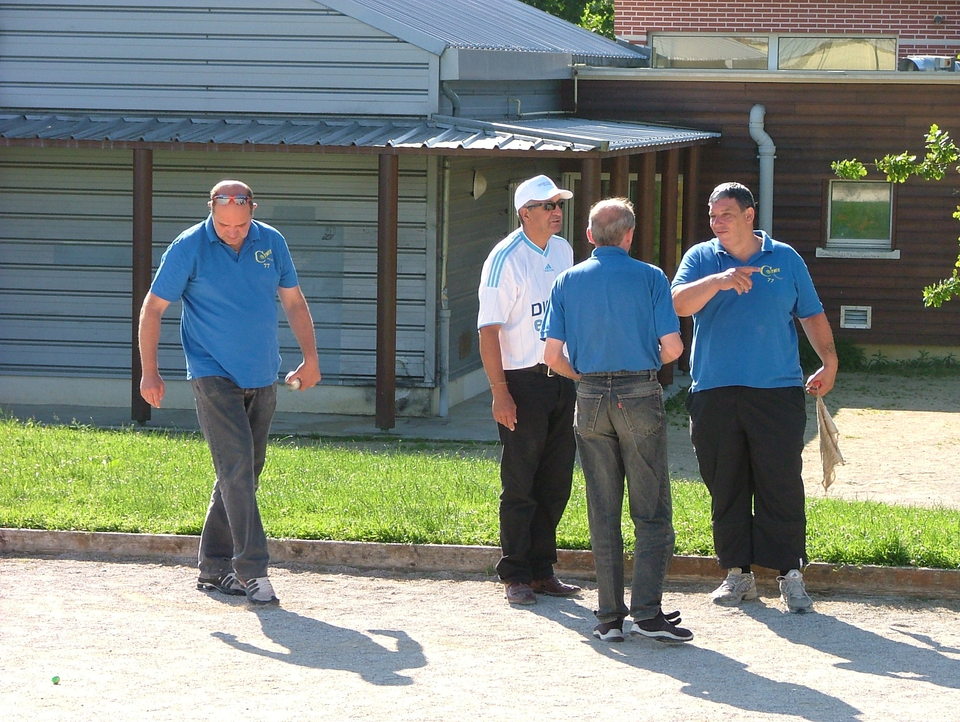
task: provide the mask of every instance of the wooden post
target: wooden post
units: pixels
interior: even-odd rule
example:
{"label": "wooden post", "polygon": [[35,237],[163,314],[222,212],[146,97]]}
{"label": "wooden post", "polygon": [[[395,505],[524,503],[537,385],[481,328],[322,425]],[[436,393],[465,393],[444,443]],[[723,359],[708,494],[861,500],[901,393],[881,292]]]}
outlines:
{"label": "wooden post", "polygon": [[[686,149],[685,156],[683,180],[683,193],[681,235],[681,251],[685,252],[698,241],[697,235],[698,219],[705,209],[705,201],[699,198],[699,166],[701,153],[700,146],[692,146]],[[688,317],[680,318],[681,326],[681,335],[684,345],[684,350],[677,362],[677,367],[685,372],[689,373],[690,367],[690,349],[692,341],[692,319]]]}
{"label": "wooden post", "polygon": [[376,424],[382,431],[395,427],[396,405],[396,359],[397,285],[398,211],[398,155],[380,154],[379,158],[378,213],[377,315],[376,352]]}
{"label": "wooden post", "polygon": [[140,148],[133,150],[133,219],[132,252],[132,284],[131,381],[131,419],[141,424],[151,419],[151,407],[140,395],[140,382],[142,370],[138,334],[139,316],[142,305],[150,286],[152,270],[152,201],[153,159],[152,150]]}
{"label": "wooden post", "polygon": [[589,157],[582,160],[581,171],[581,183],[579,197],[574,199],[578,212],[574,220],[578,224],[575,230],[576,236],[570,241],[573,245],[575,262],[582,260],[590,256],[592,249],[587,240],[585,231],[588,221],[590,208],[596,202],[600,200],[601,192],[601,162],[599,158]]}
{"label": "wooden post", "polygon": [[[678,235],[677,231],[679,198],[679,149],[672,149],[665,152],[661,176],[660,231],[660,266],[668,278],[672,278],[676,271]],[[673,363],[662,367],[659,376],[661,384],[667,386],[673,382]]]}
{"label": "wooden post", "polygon": [[634,241],[634,252],[637,258],[648,263],[653,263],[655,241],[654,237],[656,206],[656,177],[657,155],[654,151],[640,155],[640,166],[638,174],[638,183],[636,207],[637,219],[637,225]]}
{"label": "wooden post", "polygon": [[613,157],[610,178],[610,195],[613,197],[620,197],[629,198],[629,174],[630,156],[626,155],[621,155]]}

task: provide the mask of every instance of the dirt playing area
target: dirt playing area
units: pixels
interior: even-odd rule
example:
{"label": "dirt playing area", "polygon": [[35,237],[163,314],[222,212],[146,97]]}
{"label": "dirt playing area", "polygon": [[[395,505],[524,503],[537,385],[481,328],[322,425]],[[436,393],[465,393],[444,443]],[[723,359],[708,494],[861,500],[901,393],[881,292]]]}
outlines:
{"label": "dirt playing area", "polygon": [[[828,493],[830,497],[910,505],[960,507],[960,474],[957,469],[960,444],[960,376],[936,377],[840,373],[835,389],[825,397],[825,403],[840,432],[840,447],[846,463],[836,468],[836,478]],[[669,448],[671,474],[676,477],[700,478],[685,419],[677,414],[671,417]],[[808,399],[807,443],[804,454],[804,476],[807,495],[812,498],[824,495],[814,402]]]}
{"label": "dirt playing area", "polygon": [[[579,599],[542,598],[532,608],[510,608],[493,577],[452,573],[415,575],[278,564],[270,570],[282,606],[252,609],[243,599],[195,591],[196,569],[187,561],[81,559],[70,553],[37,557],[0,555],[0,720],[253,719],[278,720],[684,720],[804,720],[826,722],[951,719],[960,705],[960,602],[814,593],[815,614],[786,615],[770,582],[761,585],[761,598],[737,608],[716,607],[707,597],[717,580],[668,584],[663,607],[680,611],[696,639],[682,646],[635,638],[614,645],[592,639],[597,588],[588,580]],[[960,380],[846,374],[826,402],[840,430],[846,465],[839,468],[830,496],[897,503],[958,506],[956,451],[960,437]],[[670,454],[673,474],[696,479],[696,463],[680,415],[671,420]],[[822,495],[814,420],[810,421],[805,466],[809,495]]]}
{"label": "dirt playing area", "polygon": [[597,592],[589,582],[580,599],[542,598],[534,607],[510,608],[503,600],[502,587],[484,576],[413,576],[331,569],[274,568],[271,572],[282,606],[252,609],[243,599],[194,591],[195,570],[187,566],[1,557],[0,616],[0,714],[4,720],[178,720],[245,719],[280,720],[652,720],[806,720],[825,722],[949,719],[960,706],[960,602],[815,596],[817,614],[785,615],[772,588],[761,588],[761,599],[733,609],[710,604],[706,586],[670,586],[665,597],[666,609],[679,609],[696,639],[679,646],[636,637],[613,645],[591,638]]}

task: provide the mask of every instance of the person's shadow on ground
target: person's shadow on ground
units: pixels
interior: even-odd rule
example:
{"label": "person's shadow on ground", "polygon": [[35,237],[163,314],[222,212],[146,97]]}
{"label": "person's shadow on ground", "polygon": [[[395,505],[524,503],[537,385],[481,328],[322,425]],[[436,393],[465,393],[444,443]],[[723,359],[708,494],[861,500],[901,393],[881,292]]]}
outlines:
{"label": "person's shadow on ground", "polygon": [[[697,645],[697,620],[685,620],[684,626],[689,626],[696,636],[690,643],[665,643],[628,634],[630,620],[625,621],[624,630],[627,638],[621,643],[606,642],[593,638],[592,631],[597,622],[592,612],[573,599],[552,599],[529,609],[535,613],[581,634],[584,638],[583,643],[591,646],[597,653],[634,668],[672,677],[683,683],[682,694],[746,711],[769,714],[778,714],[818,722],[853,722],[860,719],[861,712],[843,701],[800,684],[774,681],[748,670],[746,664],[720,653]],[[642,688],[634,684],[637,694],[642,694]]]}
{"label": "person's shadow on ground", "polygon": [[[234,634],[213,631],[212,635],[237,650],[266,657],[291,664],[320,669],[336,669],[353,672],[369,683],[379,685],[411,685],[413,680],[398,671],[423,667],[427,664],[421,645],[404,632],[397,630],[369,630],[366,634],[354,630],[336,626],[277,607],[256,609],[264,634],[286,651],[267,649],[238,640]],[[382,645],[373,636],[384,638],[387,643]]]}
{"label": "person's shadow on ground", "polygon": [[891,630],[911,638],[923,646],[888,639],[880,635],[824,614],[802,615],[787,614],[776,608],[748,603],[740,606],[743,613],[769,628],[772,632],[794,644],[803,645],[845,661],[836,663],[836,667],[867,674],[899,678],[906,677],[952,689],[960,689],[960,677],[956,660],[943,654],[960,654],[960,649],[943,646],[931,636],[937,630],[925,630],[925,634],[910,631],[902,624],[891,624]]}

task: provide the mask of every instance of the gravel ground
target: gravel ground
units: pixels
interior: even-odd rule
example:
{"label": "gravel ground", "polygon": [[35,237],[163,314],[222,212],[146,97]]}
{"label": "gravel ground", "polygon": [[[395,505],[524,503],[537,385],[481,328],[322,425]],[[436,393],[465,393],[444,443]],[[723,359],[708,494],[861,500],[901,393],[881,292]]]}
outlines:
{"label": "gravel ground", "polygon": [[244,599],[194,591],[194,568],[156,563],[7,556],[0,556],[0,714],[4,720],[176,719],[361,720],[555,719],[560,720],[910,720],[951,719],[960,707],[960,603],[857,597],[815,597],[816,614],[786,615],[773,589],[761,587],[761,599],[730,610],[709,604],[704,586],[668,586],[665,609],[679,608],[696,637],[689,645],[671,645],[634,637],[616,645],[591,638],[596,591],[589,583],[579,599],[542,598],[533,608],[510,608],[502,598],[502,587],[486,577],[385,575],[345,569],[275,567],[270,571],[282,605],[252,609]]}

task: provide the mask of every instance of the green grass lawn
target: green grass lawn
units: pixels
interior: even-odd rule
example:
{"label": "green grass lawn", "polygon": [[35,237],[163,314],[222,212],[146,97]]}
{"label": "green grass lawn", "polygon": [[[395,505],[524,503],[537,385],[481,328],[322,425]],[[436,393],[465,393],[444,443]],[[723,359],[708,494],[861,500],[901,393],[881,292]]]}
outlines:
{"label": "green grass lawn", "polygon": [[[266,529],[270,537],[413,543],[498,545],[498,466],[495,445],[432,442],[358,443],[285,438],[272,440],[258,495]],[[0,527],[198,535],[212,485],[212,468],[202,436],[141,429],[103,430],[80,426],[49,426],[0,417],[0,432],[4,440],[0,472]],[[960,510],[899,507],[867,502],[808,499],[808,552],[812,561],[837,563],[960,568]],[[712,555],[708,495],[700,482],[673,480],[676,553],[686,555]],[[571,499],[557,534],[560,548],[589,549],[582,473],[577,470]],[[627,516],[622,527],[629,548],[633,537]]]}

